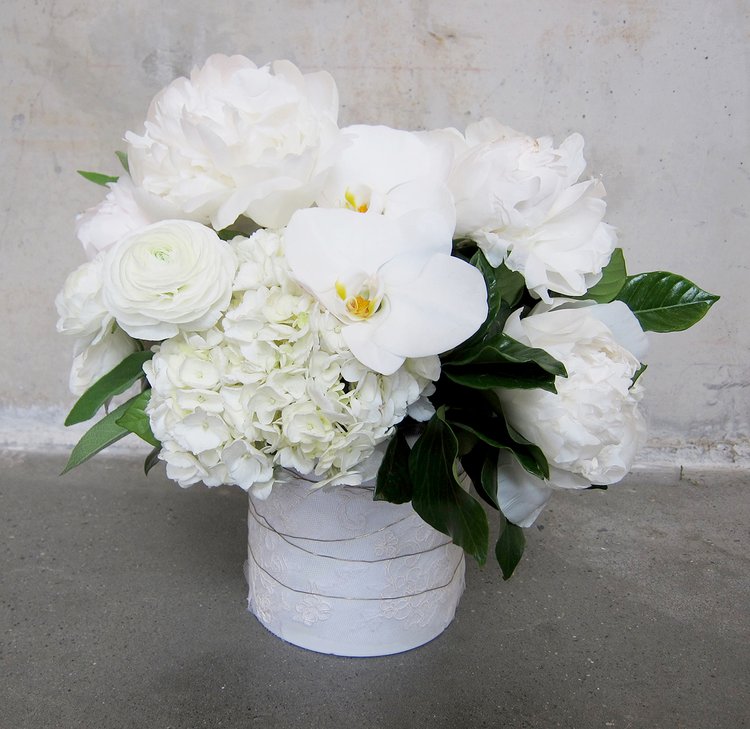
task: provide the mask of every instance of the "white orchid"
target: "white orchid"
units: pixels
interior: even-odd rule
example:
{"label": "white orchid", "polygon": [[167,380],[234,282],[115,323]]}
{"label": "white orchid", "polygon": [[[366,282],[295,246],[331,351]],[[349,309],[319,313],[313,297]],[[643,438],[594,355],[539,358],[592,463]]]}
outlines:
{"label": "white orchid", "polygon": [[455,208],[447,183],[453,156],[452,147],[439,138],[383,126],[355,125],[342,130],[344,145],[328,175],[317,202],[320,207],[343,208],[358,212],[398,217],[414,211],[430,210],[441,217],[446,225],[455,228]]}
{"label": "white orchid", "polygon": [[309,209],[295,213],[285,233],[285,251],[293,276],[344,324],[342,336],[355,357],[367,367],[386,375],[395,372],[407,358],[435,355],[455,347],[473,334],[487,316],[486,291],[483,278],[477,269],[464,261],[451,256],[451,231],[436,224],[435,217],[428,215],[423,226],[419,217],[411,216],[395,219],[360,214],[346,210]]}

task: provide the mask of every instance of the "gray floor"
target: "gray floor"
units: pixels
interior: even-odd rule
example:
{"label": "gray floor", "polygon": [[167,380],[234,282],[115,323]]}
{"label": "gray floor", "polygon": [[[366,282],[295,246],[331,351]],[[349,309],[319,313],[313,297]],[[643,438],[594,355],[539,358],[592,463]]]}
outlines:
{"label": "gray floor", "polygon": [[494,566],[468,565],[466,591],[453,624],[440,638],[415,651],[387,658],[343,659],[302,651],[268,634],[246,610],[242,567],[245,545],[245,496],[239,489],[180,489],[156,471],[146,480],[137,461],[106,459],[92,462],[60,479],[61,459],[8,453],[0,457],[0,514],[3,519],[0,606],[0,726],[4,729],[40,728],[355,727],[495,727],[734,728],[750,726],[749,586],[748,529],[750,480],[737,475],[682,480],[632,478],[614,489],[558,498],[528,534],[527,554],[516,576],[505,584]]}

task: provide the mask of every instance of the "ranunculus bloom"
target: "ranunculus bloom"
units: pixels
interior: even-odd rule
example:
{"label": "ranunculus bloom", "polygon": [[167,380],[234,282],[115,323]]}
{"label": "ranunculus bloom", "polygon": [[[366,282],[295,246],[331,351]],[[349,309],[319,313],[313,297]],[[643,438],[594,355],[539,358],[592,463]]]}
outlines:
{"label": "ranunculus bloom", "polygon": [[536,296],[549,302],[550,292],[579,297],[600,279],[602,268],[608,263],[616,242],[614,230],[602,221],[605,212],[604,187],[599,180],[577,181],[585,168],[582,137],[577,134],[570,135],[557,149],[549,136],[536,139],[520,134],[491,118],[467,127],[464,149],[453,136],[457,157],[449,183],[456,205],[457,219],[456,236],[474,239],[494,267],[504,262],[508,268],[523,274],[528,289]]}
{"label": "ranunculus bloom", "polygon": [[315,199],[338,142],[338,93],[332,77],[326,71],[303,75],[290,61],[279,61],[261,69],[245,57],[213,55],[188,78],[178,78],[153,98],[142,135],[127,133],[129,168],[137,186],[172,203],[194,220],[209,222],[218,230],[231,225],[242,213],[264,227],[282,227],[296,209],[309,206]]}
{"label": "ranunculus bloom", "polygon": [[549,482],[540,481],[506,459],[501,459],[498,471],[498,495],[501,507],[508,518],[522,526],[532,523],[554,488],[587,488],[591,483],[601,485],[616,483],[628,473],[645,432],[644,420],[637,407],[643,393],[639,384],[632,385],[646,347],[646,337],[632,312],[621,301],[601,305],[555,299],[552,305],[540,304],[524,319],[517,310],[508,320],[504,332],[522,343],[545,350],[565,364],[569,377],[556,377],[557,394],[535,389],[501,389],[497,391],[509,424],[542,450],[550,465]]}
{"label": "ranunculus bloom", "polygon": [[290,268],[296,279],[311,292],[343,323],[342,336],[356,358],[366,366],[382,374],[393,374],[408,358],[435,355],[457,346],[476,331],[487,316],[487,294],[483,277],[475,267],[451,255],[451,230],[440,226],[433,217],[422,228],[418,215],[394,219],[383,216],[359,214],[348,210],[311,209],[296,212],[285,233],[285,249]]}
{"label": "ranunculus bloom", "polygon": [[129,176],[123,175],[115,182],[108,185],[109,191],[103,201],[76,216],[76,233],[88,258],[93,258],[99,253],[106,250],[128,234],[148,225],[165,219],[181,217],[179,209],[164,200],[134,186]]}
{"label": "ranunculus bloom", "polygon": [[104,304],[124,330],[134,337],[149,340],[160,340],[176,335],[180,330],[198,331],[207,329],[214,325],[229,304],[236,265],[234,253],[228,244],[220,240],[213,230],[194,221],[168,220],[145,227],[121,240],[105,254],[103,296]]}

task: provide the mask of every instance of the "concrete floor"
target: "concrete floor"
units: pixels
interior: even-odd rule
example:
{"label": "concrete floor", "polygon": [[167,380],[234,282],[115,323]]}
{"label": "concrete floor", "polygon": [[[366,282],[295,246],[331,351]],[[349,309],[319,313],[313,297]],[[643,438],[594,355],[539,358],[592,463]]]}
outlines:
{"label": "concrete floor", "polygon": [[558,497],[528,534],[527,553],[514,579],[504,584],[496,567],[467,563],[467,588],[454,623],[436,641],[409,653],[376,659],[343,659],[306,652],[272,637],[244,608],[245,494],[236,488],[179,490],[157,469],[146,479],[137,461],[100,459],[58,479],[63,459],[8,453],[0,457],[0,512],[3,522],[0,574],[0,725],[3,729],[264,727],[432,727],[514,727],[718,729],[750,726],[749,523],[748,476],[710,474],[688,480],[634,477],[614,489]]}

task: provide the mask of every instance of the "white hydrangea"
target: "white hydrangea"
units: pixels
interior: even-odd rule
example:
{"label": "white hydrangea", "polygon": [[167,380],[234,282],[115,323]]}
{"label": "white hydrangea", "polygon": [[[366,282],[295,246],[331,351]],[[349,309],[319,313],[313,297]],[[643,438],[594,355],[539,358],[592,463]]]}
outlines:
{"label": "white hydrangea", "polygon": [[231,305],[217,326],[200,334],[183,332],[164,342],[144,368],[153,390],[148,410],[153,432],[163,445],[161,457],[167,462],[167,474],[185,487],[200,480],[209,485],[232,483],[266,494],[279,468],[292,469],[322,483],[361,483],[363,464],[409,412],[422,419],[432,414],[426,396],[432,393],[441,368],[437,357],[409,359],[393,375],[383,376],[363,366],[347,348],[341,334],[342,324],[292,279],[283,252],[283,239],[280,232],[261,230],[249,238],[235,238],[232,244],[238,260]]}

